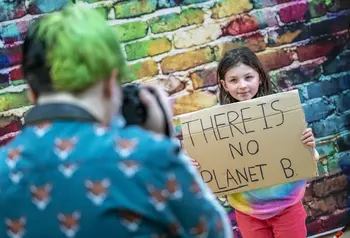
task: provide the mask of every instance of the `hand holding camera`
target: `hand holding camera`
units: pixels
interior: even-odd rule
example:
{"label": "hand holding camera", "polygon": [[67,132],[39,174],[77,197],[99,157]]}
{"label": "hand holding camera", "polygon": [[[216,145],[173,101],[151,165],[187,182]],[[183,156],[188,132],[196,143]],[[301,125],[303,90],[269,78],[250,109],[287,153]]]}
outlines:
{"label": "hand holding camera", "polygon": [[122,113],[126,121],[126,125],[138,125],[143,127],[144,129],[152,131],[159,134],[163,134],[170,137],[172,134],[172,127],[171,120],[172,116],[171,109],[168,103],[167,98],[165,91],[158,87],[154,86],[142,86],[135,84],[131,84],[123,86],[123,100]]}

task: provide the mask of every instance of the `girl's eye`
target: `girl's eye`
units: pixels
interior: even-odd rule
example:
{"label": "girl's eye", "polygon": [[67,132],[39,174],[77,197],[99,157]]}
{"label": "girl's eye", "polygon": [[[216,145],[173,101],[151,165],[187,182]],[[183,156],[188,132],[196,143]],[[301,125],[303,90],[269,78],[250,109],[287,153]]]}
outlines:
{"label": "girl's eye", "polygon": [[246,79],[248,80],[250,80],[254,77],[251,76],[247,76]]}
{"label": "girl's eye", "polygon": [[232,79],[231,77],[230,82],[237,82],[237,79],[233,78]]}

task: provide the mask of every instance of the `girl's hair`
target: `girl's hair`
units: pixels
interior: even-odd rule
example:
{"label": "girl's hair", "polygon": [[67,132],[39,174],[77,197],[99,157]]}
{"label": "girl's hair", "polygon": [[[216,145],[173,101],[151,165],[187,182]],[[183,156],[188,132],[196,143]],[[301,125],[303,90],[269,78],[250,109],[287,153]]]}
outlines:
{"label": "girl's hair", "polygon": [[260,79],[262,83],[259,87],[258,91],[254,98],[267,95],[272,94],[278,90],[273,84],[270,79],[269,75],[258,58],[255,53],[253,53],[250,49],[246,47],[236,48],[229,51],[224,55],[219,64],[217,70],[217,77],[219,88],[219,101],[221,105],[226,104],[237,102],[237,100],[232,97],[223,87],[219,81],[225,79],[225,75],[230,69],[239,65],[240,64],[244,64],[254,69],[259,75]]}

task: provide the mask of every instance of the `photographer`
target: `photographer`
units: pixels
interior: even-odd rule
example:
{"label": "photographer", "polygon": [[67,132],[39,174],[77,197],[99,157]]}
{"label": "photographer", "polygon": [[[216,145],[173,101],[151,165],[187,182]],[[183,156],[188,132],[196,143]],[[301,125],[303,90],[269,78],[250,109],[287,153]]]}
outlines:
{"label": "photographer", "polygon": [[16,138],[0,151],[0,237],[49,238],[73,237],[77,238],[142,237],[232,237],[232,232],[227,218],[223,210],[205,186],[194,169],[184,157],[179,147],[170,139],[158,133],[170,134],[170,112],[160,91],[143,89],[139,93],[146,112],[143,127],[154,132],[149,132],[137,126],[121,127],[114,118],[122,104],[122,91],[117,82],[126,77],[126,68],[119,44],[115,38],[115,34],[98,13],[91,9],[74,6],[38,19],[29,29],[23,47],[23,71],[29,85],[29,97],[35,105],[26,115],[24,128]]}

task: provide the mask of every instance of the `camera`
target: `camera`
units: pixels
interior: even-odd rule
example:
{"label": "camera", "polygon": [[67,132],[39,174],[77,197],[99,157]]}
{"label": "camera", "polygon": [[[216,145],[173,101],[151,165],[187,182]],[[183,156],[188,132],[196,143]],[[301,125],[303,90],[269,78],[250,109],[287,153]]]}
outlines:
{"label": "camera", "polygon": [[125,120],[126,126],[133,125],[137,125],[141,126],[145,124],[148,117],[148,113],[147,108],[142,102],[140,98],[140,93],[141,89],[147,90],[154,96],[157,101],[158,105],[162,111],[164,118],[164,134],[170,137],[171,133],[170,125],[166,117],[166,111],[160,99],[157,94],[152,88],[146,87],[142,87],[137,84],[128,84],[123,86],[122,85],[123,95],[123,104],[121,110],[123,116]]}
{"label": "camera", "polygon": [[147,110],[145,106],[141,101],[139,96],[141,88],[139,85],[135,84],[127,84],[122,87],[123,93],[123,98],[122,113],[126,122],[126,125],[141,125],[145,123],[148,115]]}

